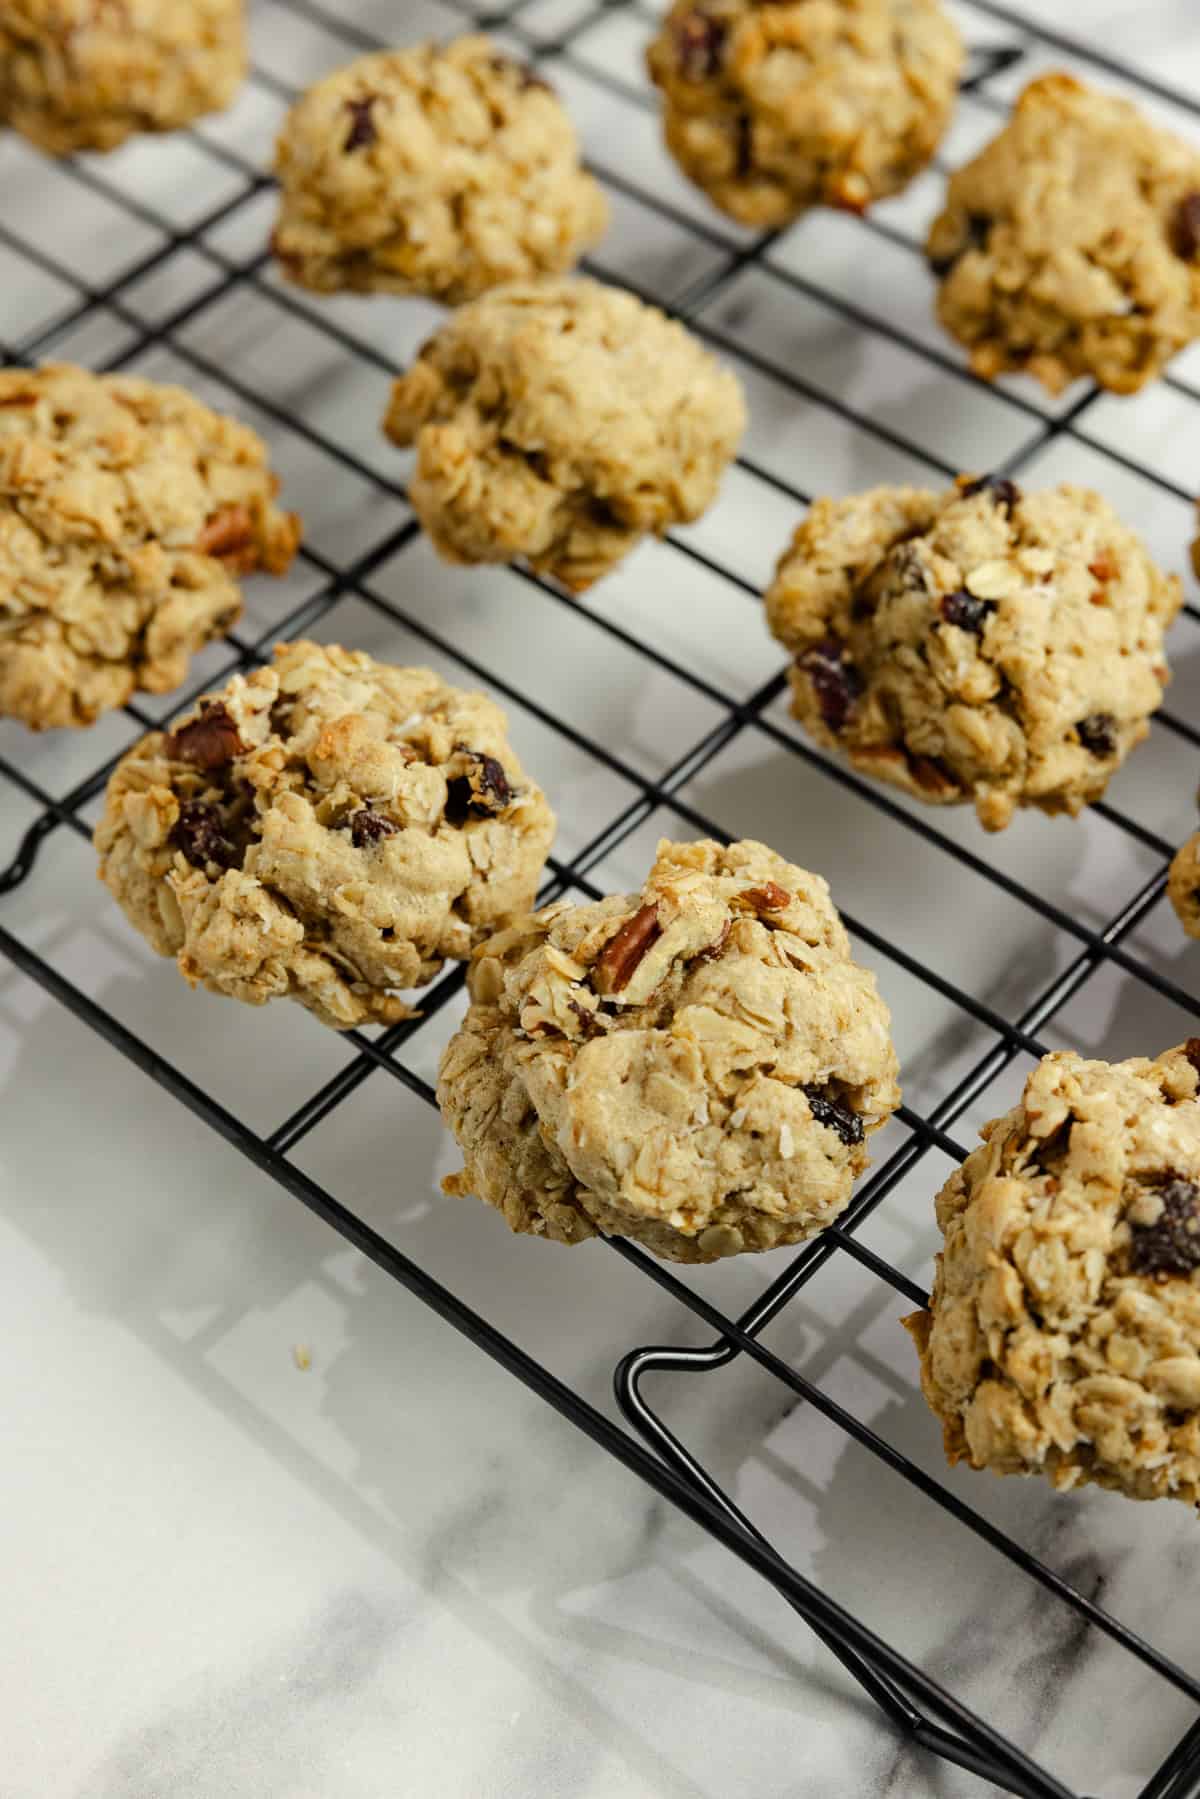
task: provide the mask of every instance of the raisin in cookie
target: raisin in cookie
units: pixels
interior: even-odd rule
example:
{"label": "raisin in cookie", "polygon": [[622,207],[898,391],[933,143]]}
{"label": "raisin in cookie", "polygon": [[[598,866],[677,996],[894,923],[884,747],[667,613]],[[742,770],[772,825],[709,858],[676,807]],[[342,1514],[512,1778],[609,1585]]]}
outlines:
{"label": "raisin in cookie", "polygon": [[1142,544],[1096,493],[1068,486],[1025,495],[1007,479],[963,479],[947,493],[883,487],[849,499],[816,501],[785,553],[766,598],[770,628],[793,654],[792,711],[822,745],[845,750],[855,767],[937,805],[972,801],[987,830],[1005,828],[1019,805],[1073,815],[1100,796],[1129,751],[1144,738],[1168,677],[1162,640],[1181,603],[1180,583],[1158,571]]}
{"label": "raisin in cookie", "polygon": [[606,228],[608,208],[600,187],[580,166],[577,139],[563,107],[544,80],[496,51],[485,37],[472,35],[450,44],[368,55],[314,85],[293,108],[279,140],[276,161],[282,204],[272,245],[288,278],[311,290],[420,294],[455,306],[503,282],[566,273]]}
{"label": "raisin in cookie", "polygon": [[1113,1065],[1067,1053],[1050,1054],[1029,1076],[1020,1105],[982,1128],[984,1140],[937,1196],[937,1220],[945,1238],[929,1309],[905,1321],[919,1348],[924,1397],[942,1422],[947,1458],[1002,1473],[1043,1474],[1062,1490],[1091,1481],[1142,1500],[1168,1496],[1200,1504],[1200,1039],[1150,1059],[1137,1058]]}
{"label": "raisin in cookie", "polygon": [[1053,73],[1027,86],[1008,125],[977,157],[951,177],[946,208],[931,227],[927,254],[941,282],[936,306],[942,325],[970,350],[971,367],[987,380],[1007,370],[1028,370],[1055,394],[1077,376],[1089,375],[1105,388],[1131,394],[1156,375],[1170,358],[1200,334],[1200,152],[1147,122],[1130,102],[1090,90],[1067,75]]}
{"label": "raisin in cookie", "polygon": [[418,446],[410,499],[439,552],[452,562],[500,562],[517,556],[578,592],[612,568],[643,536],[698,517],[711,501],[745,426],[741,387],[682,326],[630,294],[587,279],[503,287],[458,310],[425,345],[414,365],[396,382],[384,428],[397,444]]}
{"label": "raisin in cookie", "polygon": [[489,698],[449,687],[431,670],[393,667],[338,647],[299,642],[276,647],[274,665],[233,680],[168,733],[152,733],[125,756],[110,779],[104,815],[96,831],[101,876],[134,925],[161,955],[173,956],[188,981],[254,1004],[291,997],[338,1030],[412,1015],[396,992],[430,982],[446,957],[465,958],[480,938],[531,905],[555,823],[543,793],[526,778],[507,740],[504,715]]}
{"label": "raisin in cookie", "polygon": [[1200,938],[1200,831],[1183,845],[1172,860],[1168,878],[1168,894],[1172,905],[1184,930],[1189,937]]}
{"label": "raisin in cookie", "polygon": [[242,0],[8,0],[0,9],[0,118],[51,155],[62,156],[81,150],[111,151],[135,133],[169,131],[230,105],[246,73],[246,33]]}
{"label": "raisin in cookie", "polygon": [[280,574],[288,568],[299,539],[299,521],[273,504],[279,483],[268,467],[266,447],[251,429],[211,410],[182,389],[124,375],[97,376],[67,364],[32,370],[0,370],[0,714],[17,717],[33,728],[89,725],[103,712],[123,704],[135,689],[163,694],[183,682],[191,654],[236,622],[242,601],[234,575],[264,569]]}
{"label": "raisin in cookie", "polygon": [[963,56],[960,35],[935,0],[675,0],[647,55],[650,75],[664,93],[664,131],[668,147],[685,173],[718,207],[748,226],[779,228],[813,205],[825,204],[860,212],[874,201],[901,190],[929,161],[945,129],[956,97]]}
{"label": "raisin in cookie", "polygon": [[841,1213],[868,1158],[866,1142],[900,1103],[888,1013],[871,975],[857,965],[825,882],[755,843],[663,843],[642,892],[580,906],[558,903],[498,935],[476,952],[469,974],[471,1010],[441,1060],[438,1101],[465,1157],[465,1170],[442,1183],[448,1193],[477,1195],[502,1212],[511,1229],[574,1244],[597,1233],[629,1236],[672,1261],[697,1262],[799,1242]]}

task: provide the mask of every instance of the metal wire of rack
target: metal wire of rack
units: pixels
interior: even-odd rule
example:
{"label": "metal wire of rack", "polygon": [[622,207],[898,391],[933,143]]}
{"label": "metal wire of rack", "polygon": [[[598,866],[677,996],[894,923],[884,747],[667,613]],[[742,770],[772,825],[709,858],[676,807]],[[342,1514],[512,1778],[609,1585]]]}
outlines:
{"label": "metal wire of rack", "polygon": [[[880,815],[1028,908],[1072,943],[1070,959],[1011,1016],[848,912],[852,935],[984,1029],[990,1043],[932,1108],[900,1110],[906,1135],[864,1184],[840,1222],[797,1252],[749,1308],[733,1317],[629,1242],[608,1247],[713,1333],[705,1348],[632,1347],[615,1366],[615,1395],[627,1426],[617,1424],[389,1241],[292,1159],[292,1153],[377,1070],[432,1105],[432,1087],[403,1060],[407,1045],[462,989],[461,969],[445,975],[424,999],[423,1016],[373,1037],[350,1033],[351,1057],[267,1134],[253,1129],[2,923],[0,953],[304,1205],[769,1583],[822,1640],[902,1735],[938,1757],[1028,1799],[1071,1799],[1071,1789],[788,1562],[648,1401],[645,1382],[652,1373],[704,1374],[743,1357],[868,1450],[951,1518],[1193,1705],[1200,1705],[1200,1682],[886,1440],[763,1341],[768,1328],[832,1258],[846,1258],[916,1307],[926,1302],[923,1288],[861,1238],[861,1227],[932,1150],[961,1159],[953,1127],[1016,1058],[1045,1053],[1040,1034],[1100,970],[1116,971],[1195,1018],[1200,1001],[1129,944],[1163,894],[1171,843],[1110,802],[1094,810],[1152,861],[1154,873],[1096,929],[915,811],[812,748],[771,711],[787,684],[778,672],[743,698],[617,622],[521,569],[516,576],[720,710],[718,721],[656,777],[501,677],[373,586],[371,578],[419,532],[407,516],[365,551],[339,559],[309,545],[301,553],[317,587],[266,632],[230,636],[230,656],[215,679],[263,660],[275,640],[313,628],[349,596],[453,658],[635,792],[569,860],[551,859],[543,898],[599,892],[588,873],[660,810],[691,832],[724,837],[722,826],[683,796],[686,785],[748,729]],[[157,234],[156,247],[98,284],[0,218],[0,247],[77,297],[18,341],[0,342],[4,361],[24,365],[48,353],[68,332],[103,314],[127,327],[129,342],[99,366],[114,370],[159,346],[302,437],[329,464],[400,502],[404,489],[305,418],[253,390],[185,340],[185,326],[233,294],[252,290],[325,335],[338,350],[390,377],[399,366],[328,312],[267,281],[267,248],[243,258],[216,248],[211,234],[247,209],[271,184],[261,166],[207,133],[189,133],[198,153],[223,165],[236,188],[183,228],[118,186],[96,161],[69,163],[69,178]],[[757,350],[706,313],[741,275],[762,267],[778,235],[728,234],[592,158],[608,188],[680,227],[710,250],[709,265],[668,306],[713,346],[873,438],[949,476],[958,470],[897,426]],[[965,0],[960,10],[978,25],[965,87],[986,107],[1003,110],[988,84],[1042,51],[1069,55],[1196,117],[1200,103],[992,0]],[[584,0],[564,30],[528,31],[537,0],[510,0],[494,7],[440,0],[461,22],[504,33],[538,63],[576,72],[623,103],[649,109],[650,94],[577,53],[579,42],[599,19],[654,16],[636,0]],[[1168,495],[1191,502],[1187,488],[1086,427],[1101,396],[1092,388],[1057,410],[1014,391],[1006,402],[1030,429],[997,469],[1013,476],[1061,438],[1085,445]],[[33,879],[41,849],[56,832],[91,835],[85,812],[103,789],[115,755],[59,795],[3,754],[0,779],[36,812],[0,882],[0,897]],[[981,391],[950,350],[774,258],[772,278]],[[189,252],[203,261],[206,279],[156,321],[128,303],[130,291]],[[1200,1790],[1200,1714],[1142,1789],[1142,1799],[1181,1799]],[[351,56],[383,42],[321,0],[276,0],[288,15],[330,33]],[[757,585],[692,536],[671,539],[672,555],[756,600]],[[916,259],[920,242],[878,214],[855,224],[864,240]],[[752,478],[799,506],[811,496],[749,453],[739,460]],[[1196,748],[1200,731],[1167,708],[1154,726]],[[286,103],[294,89],[259,66],[251,82]],[[1169,374],[1164,385],[1183,399],[1200,399],[1184,377]],[[125,711],[143,729],[158,721],[136,702]],[[178,702],[181,707],[215,683],[210,674]]]}

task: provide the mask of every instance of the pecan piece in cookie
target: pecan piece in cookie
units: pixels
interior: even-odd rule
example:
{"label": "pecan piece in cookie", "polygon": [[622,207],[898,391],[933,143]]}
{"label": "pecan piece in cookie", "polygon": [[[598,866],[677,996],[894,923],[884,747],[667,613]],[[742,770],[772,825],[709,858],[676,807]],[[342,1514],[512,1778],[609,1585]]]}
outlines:
{"label": "pecan piece in cookie", "polygon": [[627,987],[635,971],[647,952],[663,933],[656,904],[652,902],[641,907],[608,942],[595,963],[592,973],[592,986],[602,995],[620,993]]}

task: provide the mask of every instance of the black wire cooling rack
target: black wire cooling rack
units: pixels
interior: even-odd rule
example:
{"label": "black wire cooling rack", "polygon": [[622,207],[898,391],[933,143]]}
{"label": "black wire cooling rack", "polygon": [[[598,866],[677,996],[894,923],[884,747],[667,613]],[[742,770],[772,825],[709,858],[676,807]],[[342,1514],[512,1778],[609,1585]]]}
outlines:
{"label": "black wire cooling rack", "polygon": [[[351,1058],[268,1135],[256,1132],[2,924],[0,952],[341,1235],[768,1582],[806,1622],[908,1741],[1012,1794],[1071,1799],[1071,1790],[785,1560],[648,1402],[643,1381],[650,1373],[705,1373],[743,1357],[826,1418],[1063,1605],[1193,1705],[1200,1705],[1200,1683],[915,1463],[765,1344],[764,1333],[831,1258],[848,1258],[915,1307],[927,1299],[919,1285],[862,1241],[859,1228],[932,1150],[962,1158],[952,1127],[1017,1058],[1045,1053],[1038,1034],[1103,969],[1197,1017],[1200,1002],[1129,944],[1163,893],[1171,844],[1111,803],[1095,809],[1155,871],[1102,928],[1092,928],[942,828],[935,813],[915,811],[816,751],[770,712],[786,686],[782,672],[742,699],[604,614],[587,609],[588,623],[720,709],[718,721],[656,780],[480,663],[379,592],[370,579],[419,529],[406,517],[366,552],[348,559],[302,550],[318,589],[259,637],[231,636],[231,659],[214,679],[268,657],[273,641],[311,629],[349,596],[414,633],[627,783],[635,794],[570,860],[551,860],[545,899],[570,891],[595,896],[588,872],[661,808],[679,834],[726,835],[681,790],[749,727],[827,781],[832,802],[844,791],[1027,907],[1071,943],[1070,957],[1023,1007],[1000,1010],[848,913],[853,935],[983,1028],[989,1046],[926,1113],[902,1108],[906,1137],[862,1186],[839,1223],[799,1251],[750,1308],[734,1318],[627,1241],[609,1247],[713,1333],[705,1349],[632,1348],[615,1367],[615,1395],[628,1428],[617,1424],[394,1246],[292,1160],[292,1152],[378,1068],[432,1105],[433,1089],[404,1062],[406,1045],[461,987],[461,969],[446,975],[425,998],[423,1017],[374,1037],[351,1033]],[[233,190],[183,229],[121,186],[100,159],[65,164],[67,179],[156,236],[154,249],[97,284],[0,213],[0,250],[75,297],[21,341],[0,343],[5,361],[22,365],[49,355],[70,331],[102,315],[127,327],[128,343],[100,366],[115,369],[165,347],[200,379],[214,379],[304,440],[330,467],[397,501],[404,491],[297,411],[279,406],[188,343],[184,327],[236,292],[263,292],[270,258],[260,241],[244,260],[216,248],[212,234],[250,207],[271,184],[262,167],[203,129],[188,135],[201,157],[217,161]],[[887,420],[730,335],[705,309],[749,269],[761,267],[776,238],[726,232],[635,183],[598,154],[591,161],[608,188],[706,245],[709,266],[670,306],[716,348],[867,436],[951,477],[957,468]],[[990,90],[996,80],[1064,55],[1195,118],[1200,102],[1163,84],[1136,77],[1092,45],[1071,41],[990,0],[960,5],[972,50],[964,89],[998,115],[1006,102]],[[615,104],[653,112],[650,90],[578,53],[598,20],[654,21],[636,0],[582,0],[563,30],[535,29],[542,0],[512,0],[498,7],[437,0],[447,19],[503,32],[543,66],[585,79]],[[1028,435],[998,466],[1012,476],[1060,439],[1086,445],[1163,493],[1188,501],[1187,488],[1083,426],[1101,396],[1091,389],[1055,410],[1015,390],[1008,400]],[[19,756],[0,757],[0,778],[37,812],[0,884],[2,896],[34,877],[40,849],[57,831],[90,835],[84,813],[102,791],[115,755],[58,798],[22,768]],[[813,296],[874,338],[885,338],[983,394],[951,349],[778,262],[771,275],[796,297]],[[398,366],[320,307],[273,285],[271,302],[321,332],[348,359],[372,364],[382,383]],[[273,15],[329,34],[349,57],[383,41],[328,0],[274,0]],[[1181,1799],[1200,1790],[1200,1715],[1142,1790],[1141,1799]],[[129,294],[193,251],[203,271],[184,301],[150,324]],[[703,570],[755,599],[757,586],[690,538],[671,540],[681,577]],[[919,240],[879,215],[854,223],[864,247],[919,258]],[[743,470],[799,507],[810,497],[763,462],[742,457]],[[292,100],[292,85],[256,66],[251,83],[280,102]],[[1167,709],[1154,726],[1196,747],[1200,732]],[[517,570],[556,604],[584,613],[582,603]],[[1174,373],[1162,385],[1181,400],[1200,396]],[[125,710],[142,728],[158,721],[137,703]],[[211,674],[179,703],[215,684]]]}

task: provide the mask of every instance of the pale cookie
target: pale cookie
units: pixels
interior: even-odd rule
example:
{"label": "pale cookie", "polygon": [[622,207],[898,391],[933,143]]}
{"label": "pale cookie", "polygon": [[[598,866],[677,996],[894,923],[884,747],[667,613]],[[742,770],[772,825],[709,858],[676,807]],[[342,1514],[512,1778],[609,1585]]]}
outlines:
{"label": "pale cookie", "polygon": [[418,446],[409,498],[440,554],[452,562],[503,562],[518,556],[578,592],[608,571],[644,536],[699,517],[712,500],[747,418],[739,383],[680,325],[626,292],[582,279],[500,288],[451,315],[395,386],[384,429],[397,444]]}
{"label": "pale cookie", "polygon": [[396,991],[428,984],[448,957],[464,959],[480,939],[531,905],[554,829],[554,817],[541,791],[525,776],[507,740],[504,714],[485,696],[453,689],[428,669],[393,667],[335,646],[300,642],[276,646],[274,666],[235,678],[168,733],[152,733],[125,756],[109,781],[105,812],[95,834],[101,876],[134,925],[160,954],[174,957],[187,981],[256,1005],[292,997],[336,1030],[413,1015]]}
{"label": "pale cookie", "polygon": [[266,447],[251,429],[208,408],[182,389],[124,375],[97,376],[71,365],[0,371],[0,714],[19,718],[32,728],[91,725],[101,713],[124,704],[135,690],[168,693],[185,679],[191,655],[238,620],[242,600],[234,575],[264,569],[279,574],[288,568],[299,540],[299,521],[273,504],[279,483],[268,467]]}
{"label": "pale cookie", "polygon": [[1129,101],[1092,91],[1065,74],[1041,76],[1026,88],[1009,123],[983,151],[950,179],[947,204],[928,235],[928,258],[941,281],[936,306],[942,325],[969,349],[972,370],[988,380],[1008,370],[1028,370],[1055,394],[1081,374],[1118,393],[1134,393],[1200,333],[1200,151],[1147,122]]}
{"label": "pale cookie", "polygon": [[810,206],[824,204],[861,213],[871,202],[900,191],[928,162],[947,127],[964,58],[959,33],[935,0],[676,0],[647,53],[650,76],[663,91],[665,142],[686,175],[721,209],[748,226],[782,227]]}
{"label": "pale cookie", "polygon": [[1186,934],[1194,938],[1200,938],[1200,832],[1196,832],[1177,852],[1170,866],[1167,891],[1172,905]]}
{"label": "pale cookie", "polygon": [[905,1321],[919,1349],[924,1396],[942,1423],[947,1459],[1004,1474],[1043,1474],[1060,1490],[1092,1482],[1139,1499],[1170,1497],[1200,1504],[1200,1038],[1151,1060],[1137,1058],[1113,1065],[1067,1053],[1050,1054],[1028,1077],[1021,1105],[983,1127],[984,1146],[970,1155],[937,1196],[937,1218],[944,1237],[929,1309]]}
{"label": "pale cookie", "polygon": [[476,951],[469,973],[471,1010],[442,1058],[437,1098],[467,1165],[442,1183],[449,1194],[474,1194],[501,1211],[511,1229],[572,1244],[597,1233],[635,1238],[665,1259],[693,1263],[800,1242],[829,1224],[848,1204],[853,1182],[868,1164],[867,1140],[900,1104],[888,1013],[871,975],[856,964],[826,883],[755,843],[662,843],[643,891],[575,907],[561,901],[500,934]]}
{"label": "pale cookie", "polygon": [[1144,739],[1168,678],[1163,638],[1182,601],[1179,580],[1158,571],[1140,540],[1096,493],[1069,485],[1025,495],[1010,480],[962,478],[948,493],[882,487],[845,500],[817,500],[796,533],[766,597],[768,622],[792,655],[792,710],[821,745],[845,751],[854,767],[934,804],[972,803],[987,830],[1003,829],[1020,805],[1073,815],[1098,798],[1131,749]]}
{"label": "pale cookie", "polygon": [[246,73],[247,58],[243,0],[7,0],[0,8],[0,119],[52,155],[67,155],[80,150],[111,151],[135,133],[171,131],[230,105]]}
{"label": "pale cookie", "polygon": [[484,36],[469,36],[449,44],[370,54],[314,85],[291,110],[278,143],[276,162],[282,205],[272,244],[286,276],[313,290],[419,294],[454,306],[506,281],[566,273],[604,232],[609,212],[601,188],[581,167],[575,130],[552,89],[533,72],[499,53]]}

